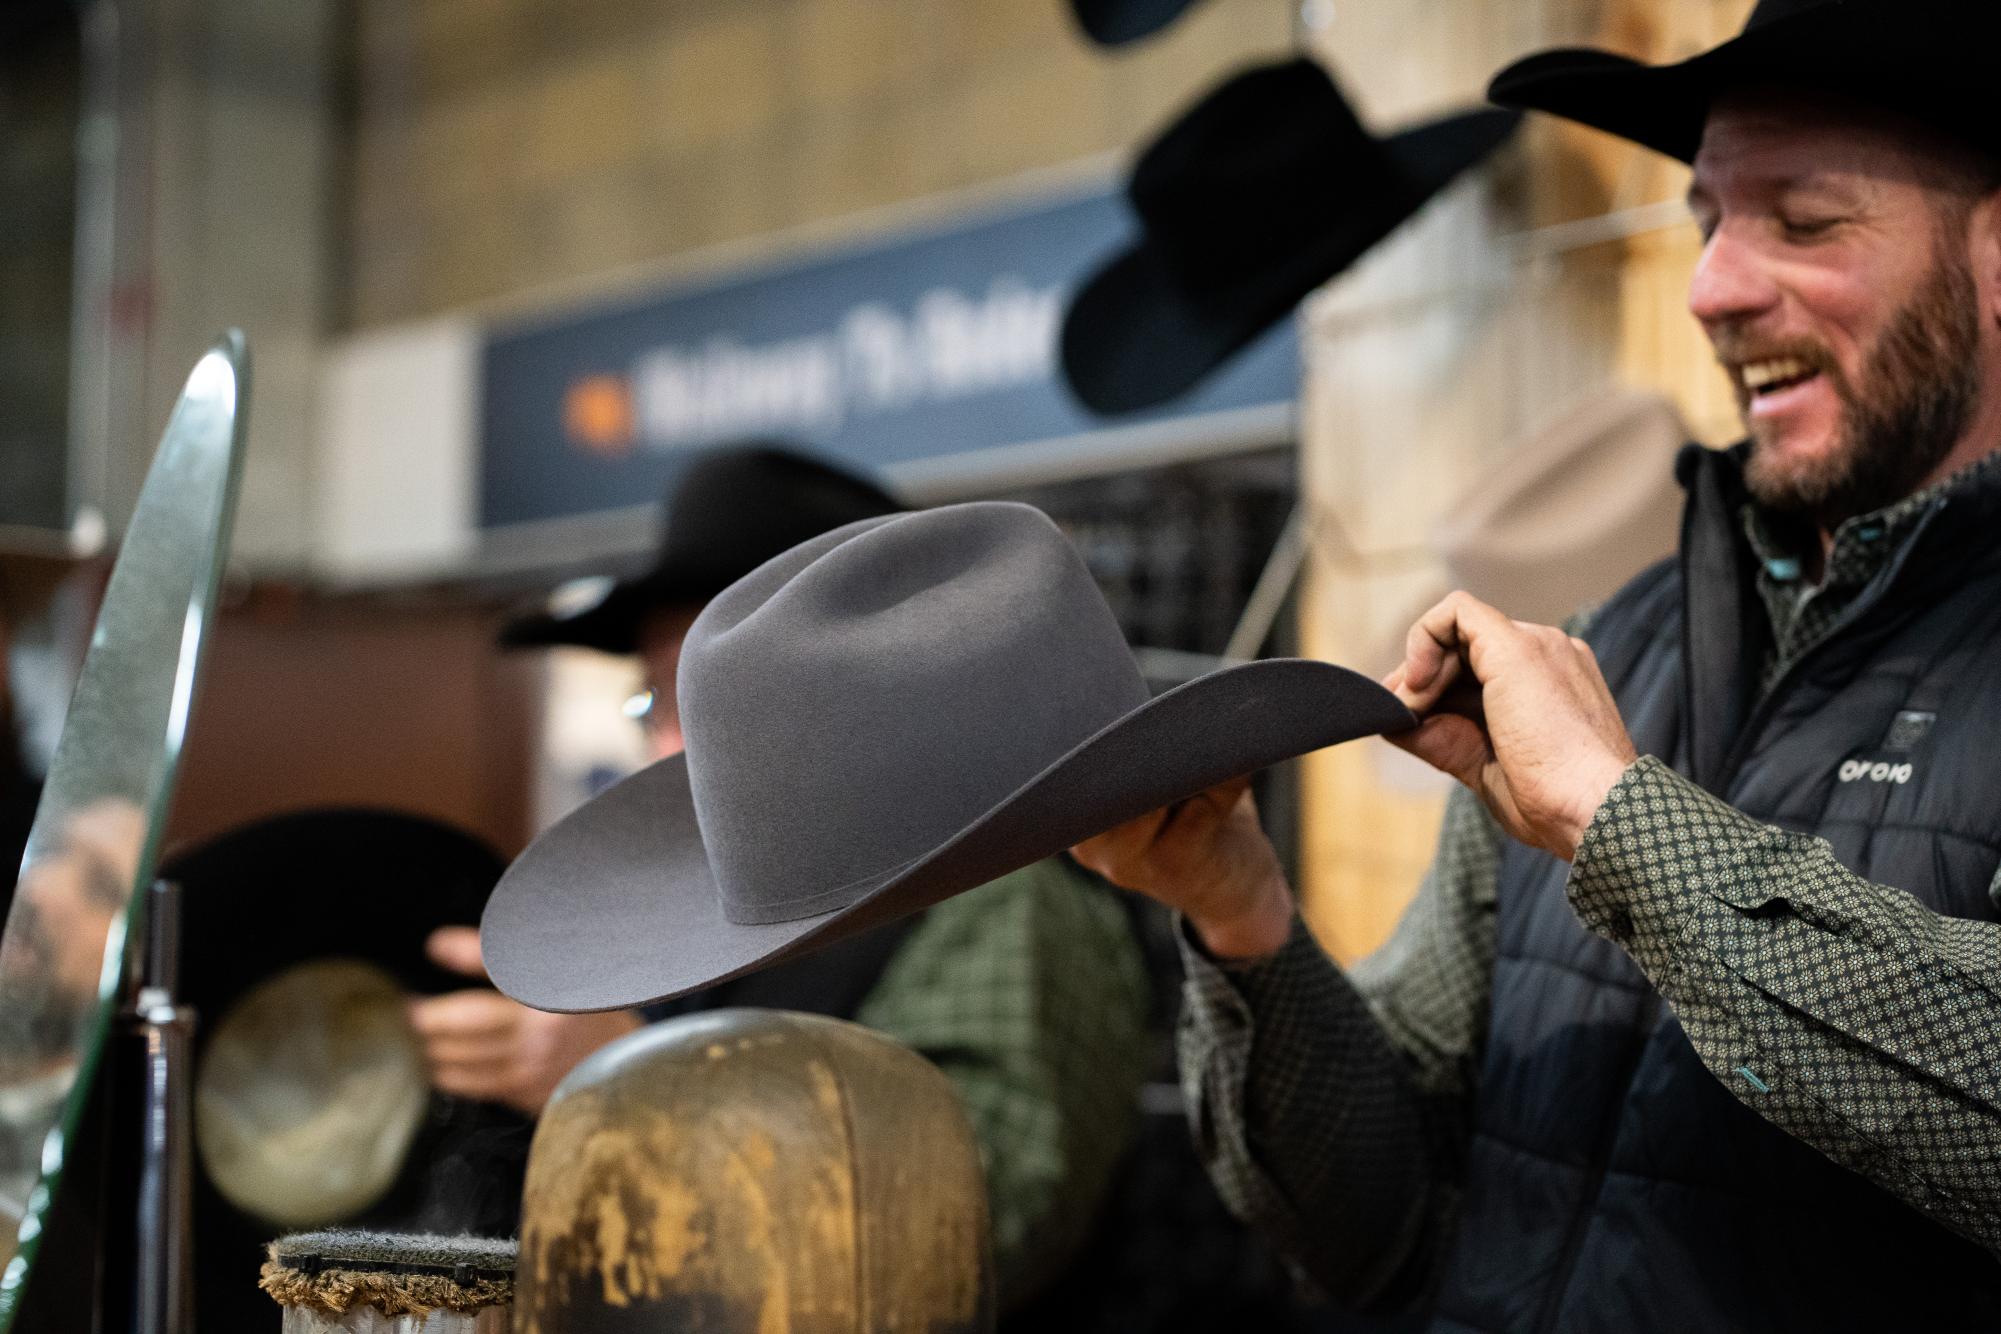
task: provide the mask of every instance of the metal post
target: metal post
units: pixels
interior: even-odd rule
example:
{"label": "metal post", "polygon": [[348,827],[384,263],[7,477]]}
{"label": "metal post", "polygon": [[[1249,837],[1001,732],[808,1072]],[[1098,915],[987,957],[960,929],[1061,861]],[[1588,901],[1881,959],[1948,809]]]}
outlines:
{"label": "metal post", "polygon": [[144,1062],[141,1161],[138,1201],[133,1334],[192,1334],[192,1137],[190,1048],[194,1010],[175,1002],[179,970],[180,886],[158,880],[149,891],[143,976],[131,1014]]}

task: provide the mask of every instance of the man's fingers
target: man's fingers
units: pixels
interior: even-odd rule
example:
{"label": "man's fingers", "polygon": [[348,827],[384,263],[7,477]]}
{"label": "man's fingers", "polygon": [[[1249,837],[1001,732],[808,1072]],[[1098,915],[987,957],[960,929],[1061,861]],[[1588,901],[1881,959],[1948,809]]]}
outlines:
{"label": "man's fingers", "polygon": [[517,1071],[517,1063],[508,1056],[426,1061],[434,1080],[448,1079],[461,1088],[475,1082],[491,1087],[513,1082]]}
{"label": "man's fingers", "polygon": [[1491,759],[1492,751],[1484,729],[1468,718],[1454,714],[1436,714],[1423,720],[1417,729],[1387,736],[1383,738],[1478,792],[1481,769]]}
{"label": "man's fingers", "polygon": [[1193,809],[1205,808],[1212,813],[1227,813],[1240,802],[1251,787],[1252,775],[1243,774],[1219,784],[1168,809],[1166,823],[1172,823],[1178,816]]}
{"label": "man's fingers", "polygon": [[1494,608],[1463,592],[1455,592],[1423,614],[1412,626],[1406,635],[1406,656],[1400,685],[1390,687],[1408,707],[1423,713],[1459,675],[1463,665],[1478,670],[1477,660],[1483,647],[1500,638],[1513,636],[1518,630],[1516,623]]}
{"label": "man's fingers", "polygon": [[466,1035],[453,1032],[424,1036],[422,1044],[427,1061],[434,1065],[475,1065],[510,1061],[515,1055],[518,1044],[512,1032],[498,1034],[482,1033]]}
{"label": "man's fingers", "polygon": [[1431,686],[1457,647],[1456,621],[1451,612],[1451,599],[1447,598],[1423,614],[1407,631],[1404,661],[1400,669],[1401,683],[1391,688],[1401,693],[1408,692],[1414,697],[1421,697]]}
{"label": "man's fingers", "polygon": [[446,926],[433,931],[425,941],[425,952],[434,963],[454,973],[484,981],[487,977],[481,953],[478,929],[470,926]]}
{"label": "man's fingers", "polygon": [[1105,868],[1141,851],[1152,843],[1166,817],[1166,809],[1153,811],[1091,837],[1073,846],[1069,851],[1080,863],[1101,874],[1106,874]]}
{"label": "man's fingers", "polygon": [[511,1030],[516,1020],[515,1003],[493,991],[459,991],[438,997],[411,1001],[407,1011],[412,1026],[426,1040],[442,1037],[472,1038],[504,1035]]}
{"label": "man's fingers", "polygon": [[1146,856],[1159,842],[1194,822],[1226,816],[1248,792],[1252,775],[1238,776],[1169,806],[1159,808],[1077,844],[1071,850],[1072,855],[1088,867],[1105,875],[1104,866]]}
{"label": "man's fingers", "polygon": [[513,1067],[506,1063],[483,1062],[433,1065],[430,1070],[431,1083],[438,1091],[454,1096],[483,1101],[505,1102],[513,1096],[517,1083]]}

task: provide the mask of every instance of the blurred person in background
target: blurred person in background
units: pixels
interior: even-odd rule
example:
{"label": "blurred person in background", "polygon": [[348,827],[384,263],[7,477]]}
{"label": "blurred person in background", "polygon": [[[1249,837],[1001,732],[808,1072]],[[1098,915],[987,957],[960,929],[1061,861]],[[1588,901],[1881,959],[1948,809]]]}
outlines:
{"label": "blurred person in background", "polygon": [[9,554],[0,556],[0,921],[4,921],[40,797],[42,782],[29,763],[24,719],[15,699],[14,682],[17,636],[45,613],[61,582],[78,566],[67,559]]}
{"label": "blurred person in background", "polygon": [[[896,1038],[934,1062],[956,1085],[980,1146],[987,1176],[1001,1303],[1016,1306],[1054,1280],[1087,1239],[1135,1121],[1138,1090],[1149,1065],[1147,976],[1125,907],[1105,887],[1066,859],[1050,859],[929,910],[790,963],[645,1010],[587,1014],[544,1014],[482,987],[413,1003],[412,1014],[439,1090],[538,1113],[564,1076],[598,1047],[653,1020],[719,1006],[768,1006],[852,1019]],[[769,558],[836,526],[901,510],[896,500],[864,481],[782,448],[746,446],[717,451],[693,465],[667,497],[663,544],[651,571],[613,586],[600,602],[567,615],[541,614],[512,622],[502,633],[506,646],[576,645],[640,659],[646,688],[636,709],[656,761],[683,749],[674,684],[682,639],[707,600]],[[485,980],[476,930],[448,927],[430,937],[431,958],[471,979]]]}

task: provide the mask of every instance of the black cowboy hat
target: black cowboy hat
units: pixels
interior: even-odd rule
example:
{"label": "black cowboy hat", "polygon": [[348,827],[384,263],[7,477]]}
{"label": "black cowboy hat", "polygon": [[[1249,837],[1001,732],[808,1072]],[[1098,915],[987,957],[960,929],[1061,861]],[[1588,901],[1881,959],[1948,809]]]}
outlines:
{"label": "black cowboy hat", "polygon": [[1906,113],[1989,149],[2001,146],[1991,108],[1992,55],[2001,32],[2001,7],[1990,0],[1759,0],[1740,35],[1680,63],[1656,66],[1598,49],[1570,48],[1542,52],[1517,61],[1494,78],[1488,96],[1502,106],[1548,112],[1623,137],[1688,163],[1695,157],[1710,106],[1718,95],[1735,89],[1769,86],[1838,95]]}
{"label": "black cowboy hat", "polygon": [[1326,71],[1310,60],[1296,59],[1242,71],[1206,97],[1141,154],[1127,192],[1144,228],[1140,241],[1092,276],[1070,305],[1061,336],[1062,363],[1069,383],[1084,405],[1103,415],[1158,405],[1190,388],[1402,224],[1445,184],[1493,151],[1516,125],[1516,113],[1489,109],[1460,113],[1379,138],[1360,123]]}
{"label": "black cowboy hat", "polygon": [[1146,37],[1170,25],[1198,0],[1072,0],[1072,9],[1079,26],[1093,41],[1106,46],[1120,45]]}
{"label": "black cowboy hat", "polygon": [[[366,964],[402,991],[436,994],[477,985],[432,963],[423,950],[426,938],[439,926],[475,925],[506,860],[471,834],[427,818],[380,809],[301,810],[240,826],[170,855],[159,872],[183,887],[183,998],[196,1011],[195,1064],[199,1084],[215,1038],[243,1000],[302,967],[337,962]],[[341,1222],[504,1234],[513,1229],[531,1124],[512,1109],[419,1090],[429,1100],[398,1171],[382,1192]],[[252,1328],[272,1316],[271,1300],[256,1287],[264,1245],[288,1227],[245,1210],[205,1170],[197,1174],[194,1208],[197,1320],[203,1329]]]}
{"label": "black cowboy hat", "polygon": [[487,907],[481,938],[494,983],[523,1003],[555,1011],[612,1009],[669,998],[841,940],[1043,859],[1107,828],[1281,760],[1338,742],[1415,725],[1406,708],[1376,682],[1325,662],[1271,659],[1216,671],[1152,699],[1112,614],[1078,553],[1043,513],[1018,503],[976,502],[866,521],[820,536],[762,567],[707,604],[686,638],[677,681],[687,749],[616,784],[543,833],[509,869]]}
{"label": "black cowboy hat", "polygon": [[499,638],[504,647],[575,645],[617,654],[637,653],[640,627],[648,613],[661,607],[701,604],[767,560],[809,538],[853,521],[900,511],[903,504],[871,482],[779,443],[756,442],[717,448],[689,465],[664,498],[662,539],[653,566],[640,575],[614,583],[600,598],[578,609],[542,610],[507,623]]}

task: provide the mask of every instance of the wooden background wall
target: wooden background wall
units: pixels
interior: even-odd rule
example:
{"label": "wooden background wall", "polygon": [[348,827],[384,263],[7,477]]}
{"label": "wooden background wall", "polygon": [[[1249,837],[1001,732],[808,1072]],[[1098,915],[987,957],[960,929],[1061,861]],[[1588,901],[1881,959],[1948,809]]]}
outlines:
{"label": "wooden background wall", "polygon": [[[1304,307],[1306,365],[1302,461],[1315,541],[1302,603],[1303,651],[1377,672],[1394,665],[1400,632],[1443,584],[1444,572],[1419,549],[1430,526],[1485,464],[1586,395],[1616,382],[1660,388],[1674,397],[1699,437],[1724,444],[1736,433],[1735,405],[1683,298],[1699,241],[1681,206],[1687,173],[1675,163],[1584,129],[1534,117],[1498,162],[1439,198],[1418,222]],[[1490,75],[1526,51],[1571,43],[1609,47],[1652,61],[1680,58],[1735,33],[1750,0],[1342,0],[1314,42],[1369,124],[1388,129],[1474,101]],[[1447,785],[1382,742],[1327,751],[1306,761],[1302,890],[1308,920],[1329,950],[1346,961],[1373,949],[1394,925],[1429,860]]]}

